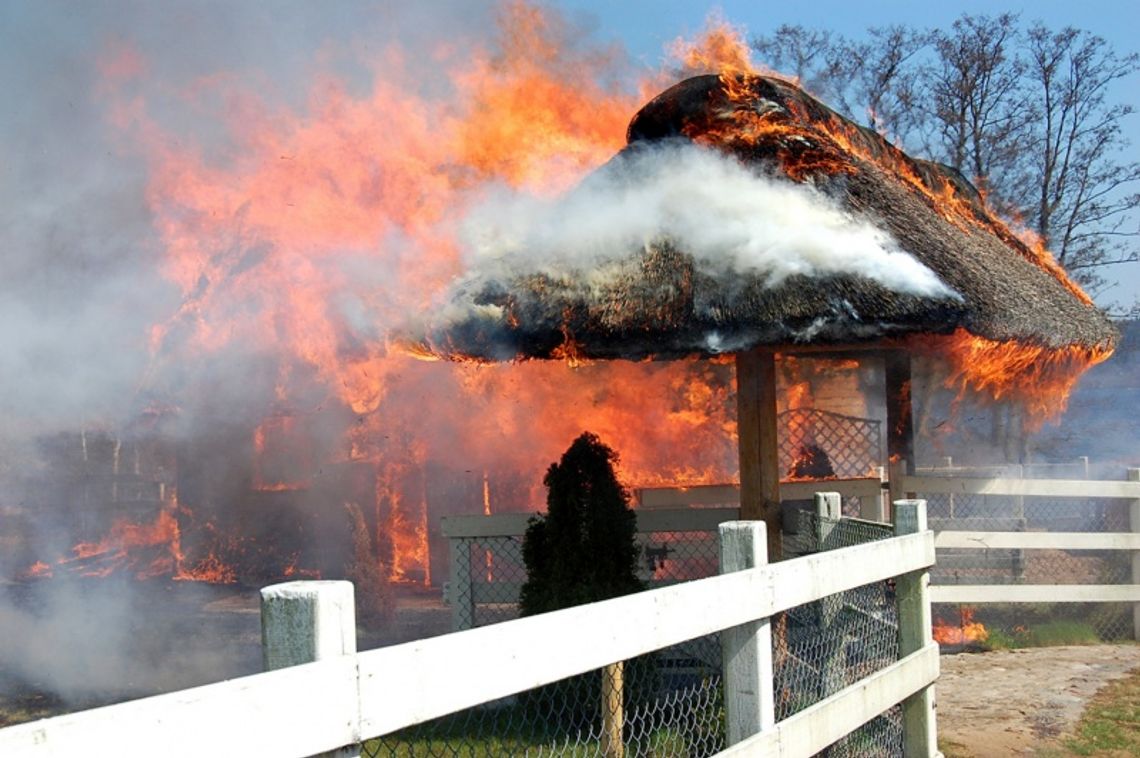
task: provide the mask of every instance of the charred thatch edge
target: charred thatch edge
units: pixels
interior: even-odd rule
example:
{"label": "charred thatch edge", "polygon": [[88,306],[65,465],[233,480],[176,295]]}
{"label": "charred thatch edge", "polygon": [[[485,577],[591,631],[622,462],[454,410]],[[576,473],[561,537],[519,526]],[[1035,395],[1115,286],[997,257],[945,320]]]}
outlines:
{"label": "charred thatch edge", "polygon": [[[1062,281],[1036,263],[1024,245],[992,227],[964,228],[947,220],[925,195],[864,158],[844,153],[852,171],[814,177],[812,183],[850,211],[890,233],[900,245],[964,298],[962,302],[904,295],[857,276],[795,277],[771,287],[762,273],[720,278],[701,273],[692,258],[664,243],[640,253],[631,252],[625,277],[604,291],[591,290],[571,275],[557,279],[538,274],[519,275],[507,281],[471,281],[453,303],[461,312],[433,328],[425,341],[437,355],[454,359],[496,361],[562,358],[642,360],[721,355],[761,346],[779,350],[805,346],[898,345],[915,335],[946,335],[960,328],[992,342],[1013,342],[1056,350],[1072,347],[1102,351],[1113,346],[1117,333],[1103,313],[1075,298]],[[676,85],[648,103],[630,124],[630,145],[598,171],[623,171],[628,164],[622,156],[651,142],[681,138],[697,121],[717,117],[709,98],[724,97],[718,77],[699,77]],[[889,151],[892,161],[907,162],[924,181],[950,182],[968,200],[977,193],[958,173],[906,156],[873,132],[852,124],[872,156]],[[842,118],[785,82],[757,79],[769,97],[792,98],[813,118]],[[766,145],[710,144],[757,168],[778,171],[779,152]],[[973,210],[989,219],[979,203]]]}
{"label": "charred thatch edge", "polygon": [[[577,293],[556,292],[557,288],[531,285],[504,296],[501,286],[489,286],[487,298],[475,298],[486,307],[481,314],[436,328],[426,341],[435,354],[455,360],[501,361],[567,358],[644,360],[718,356],[764,346],[783,346],[872,344],[917,333],[950,333],[963,319],[961,301],[901,297],[891,298],[876,284],[853,277],[830,277],[822,280],[798,276],[771,291],[753,283],[738,288],[735,298],[724,299],[725,288],[708,277],[699,277],[690,289],[676,288],[684,295],[677,304],[655,301],[652,309],[637,308],[649,300],[628,292],[627,318],[613,322],[606,308],[613,303],[586,300]],[[890,301],[891,318],[863,319],[858,309]],[[783,305],[791,302],[799,311],[790,313]]]}

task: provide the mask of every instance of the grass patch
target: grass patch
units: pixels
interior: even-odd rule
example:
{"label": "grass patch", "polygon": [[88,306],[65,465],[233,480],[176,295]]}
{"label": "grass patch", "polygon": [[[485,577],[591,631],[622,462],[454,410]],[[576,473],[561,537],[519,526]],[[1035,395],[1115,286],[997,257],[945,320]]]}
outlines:
{"label": "grass patch", "polygon": [[[602,754],[598,740],[576,741],[573,736],[552,737],[544,740],[538,738],[482,736],[459,736],[394,741],[389,738],[381,738],[364,742],[362,755],[386,758],[433,758],[456,755],[466,758],[501,758],[505,756],[541,753],[570,758],[594,758]],[[653,758],[668,756],[684,757],[695,754],[682,734],[668,729],[663,729],[650,734],[641,742],[627,743],[627,754]]]}
{"label": "grass patch", "polygon": [[938,748],[945,758],[974,758],[973,754],[967,750],[966,746],[950,740],[942,739],[938,739]]}
{"label": "grass patch", "polygon": [[1097,694],[1088,705],[1077,727],[1075,736],[1065,741],[1065,747],[1080,756],[1111,756],[1140,755],[1140,670],[1135,670],[1126,677],[1110,683]]}
{"label": "grass patch", "polygon": [[1010,631],[995,629],[990,631],[985,643],[986,647],[994,650],[1073,645],[1091,645],[1103,642],[1092,625],[1081,621],[1060,619],[1042,622],[1031,627],[1017,627]]}

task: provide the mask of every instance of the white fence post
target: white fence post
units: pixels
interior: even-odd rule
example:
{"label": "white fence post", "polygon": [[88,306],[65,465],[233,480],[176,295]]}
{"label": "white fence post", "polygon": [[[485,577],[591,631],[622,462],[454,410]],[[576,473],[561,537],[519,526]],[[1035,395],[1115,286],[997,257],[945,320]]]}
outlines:
{"label": "white fence post", "polygon": [[[268,671],[356,653],[356,633],[353,583],[346,581],[295,581],[269,586],[261,590],[262,647],[264,668]],[[360,744],[325,753],[328,758],[359,758]],[[359,733],[360,714],[350,714],[354,719]]]}
{"label": "white fence post", "polygon": [[[768,617],[724,630],[721,635],[728,745],[736,744],[762,731],[774,728],[775,723],[771,626]],[[736,521],[719,524],[721,574],[759,567],[768,564],[766,528],[762,521]]]}
{"label": "white fence post", "polygon": [[[821,676],[824,683],[825,693],[829,695],[839,690],[844,682],[843,642],[827,632],[835,623],[841,609],[841,598],[835,595],[820,598],[818,606],[820,615],[819,620],[823,639],[831,641],[832,645],[825,651],[821,667]],[[821,551],[834,548],[829,539],[842,517],[842,501],[839,492],[819,492],[814,494],[814,502],[816,518],[816,550]]]}
{"label": "white fence post", "polygon": [[817,518],[817,550],[827,549],[824,543],[842,517],[842,501],[839,492],[816,492],[814,496],[815,513]]}
{"label": "white fence post", "polygon": [[449,601],[452,607],[453,631],[460,631],[473,628],[475,619],[475,604],[473,578],[471,563],[471,541],[462,538],[450,537],[450,562]]}
{"label": "white fence post", "polygon": [[[1140,532],[1140,499],[1132,499],[1129,505],[1130,529],[1133,533]],[[1131,576],[1133,585],[1140,585],[1140,551],[1133,551],[1131,563],[1132,567]],[[1133,603],[1133,612],[1134,640],[1140,640],[1140,603]],[[1140,468],[1128,468],[1127,473],[1127,480],[1133,482],[1140,482]]]}
{"label": "white fence post", "polygon": [[[899,621],[899,654],[904,657],[917,651],[932,643],[932,621],[929,590],[929,571],[923,570],[901,575],[895,580]],[[903,701],[904,755],[911,757],[934,757],[937,752],[936,726],[934,706],[934,685],[929,685]],[[921,499],[895,500],[893,510],[896,536],[925,532],[927,528],[926,501]]]}

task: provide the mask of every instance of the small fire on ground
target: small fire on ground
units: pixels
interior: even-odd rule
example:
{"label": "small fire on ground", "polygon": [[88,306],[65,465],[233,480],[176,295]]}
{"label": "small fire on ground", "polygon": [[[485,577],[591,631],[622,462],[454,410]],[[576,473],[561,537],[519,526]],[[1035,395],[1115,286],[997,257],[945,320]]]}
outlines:
{"label": "small fire on ground", "polygon": [[958,620],[954,623],[949,623],[941,618],[935,618],[933,625],[933,639],[941,645],[964,645],[982,643],[988,639],[989,633],[982,623],[974,620],[975,608],[966,606],[959,609]]}

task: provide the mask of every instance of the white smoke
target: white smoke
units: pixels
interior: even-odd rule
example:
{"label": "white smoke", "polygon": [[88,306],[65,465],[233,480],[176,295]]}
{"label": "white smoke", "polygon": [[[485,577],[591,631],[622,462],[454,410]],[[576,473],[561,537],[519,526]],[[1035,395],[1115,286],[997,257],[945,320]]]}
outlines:
{"label": "white smoke", "polygon": [[567,195],[551,200],[500,190],[470,212],[462,228],[476,276],[507,276],[530,272],[559,274],[600,269],[663,236],[694,257],[699,268],[712,275],[741,274],[761,277],[773,288],[794,274],[816,277],[851,275],[865,277],[896,293],[928,297],[960,298],[930,269],[902,249],[888,233],[842,210],[837,203],[813,187],[758,173],[729,156],[688,143],[671,142],[630,152],[619,171],[600,171]]}

